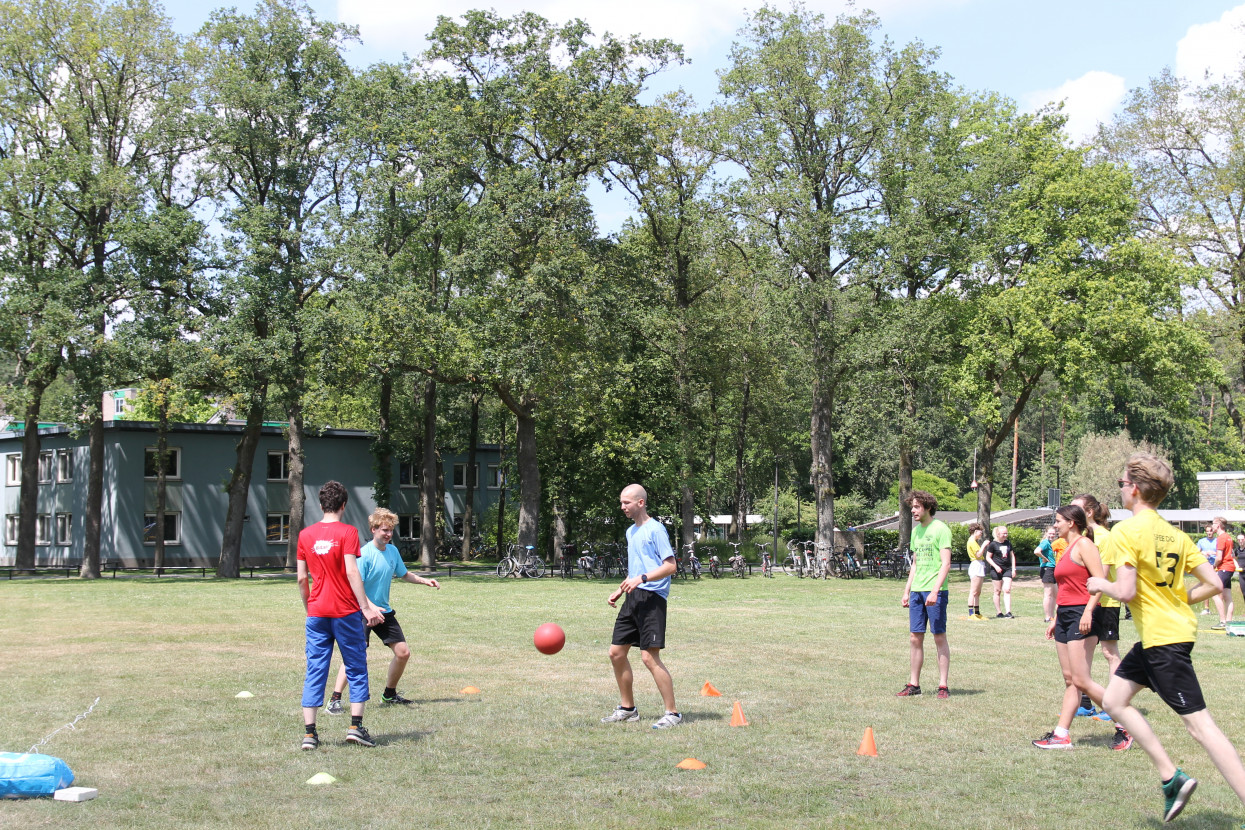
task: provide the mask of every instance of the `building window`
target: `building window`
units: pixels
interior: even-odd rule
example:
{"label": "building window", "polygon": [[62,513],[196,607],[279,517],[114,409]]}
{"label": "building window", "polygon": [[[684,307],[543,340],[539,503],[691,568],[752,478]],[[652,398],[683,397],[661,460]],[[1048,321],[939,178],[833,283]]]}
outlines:
{"label": "building window", "polygon": [[52,517],[47,514],[39,514],[36,518],[36,545],[50,545],[52,538]]}
{"label": "building window", "polygon": [[40,452],[38,466],[38,483],[50,483],[53,481],[54,469],[54,459],[52,451]]}
{"label": "building window", "polygon": [[73,450],[69,449],[62,449],[57,452],[56,463],[56,480],[61,483],[73,481]]}
{"label": "building window", "polygon": [[400,462],[399,467],[399,481],[400,487],[418,487],[419,476],[417,466],[412,462]]}
{"label": "building window", "polygon": [[[457,489],[465,489],[468,485],[468,465],[464,463],[455,463],[453,470],[453,487]],[[474,488],[478,486],[478,464],[472,472],[470,485]]]}
{"label": "building window", "polygon": [[420,535],[420,518],[412,514],[399,515],[399,520],[398,535],[400,539],[417,539]]}
{"label": "building window", "polygon": [[[288,513],[268,513],[267,518],[266,529],[266,542],[271,543],[288,543],[290,535],[290,518]],[[272,455],[270,455],[270,467]]]}
{"label": "building window", "polygon": [[502,467],[496,464],[488,464],[488,489],[500,489],[504,484],[504,473]]}
{"label": "building window", "polygon": [[[167,448],[165,455],[165,475],[167,479],[180,479],[180,448]],[[149,446],[145,449],[144,468],[144,478],[154,480],[157,476],[157,449]]]}
{"label": "building window", "polygon": [[18,544],[18,537],[20,516],[16,515],[7,515],[5,526],[5,545],[14,545]]}
{"label": "building window", "polygon": [[267,480],[272,481],[288,481],[289,477],[289,467],[290,453],[281,451],[270,451],[267,455]]}
{"label": "building window", "polygon": [[[170,544],[175,545],[180,544],[181,513],[166,512],[164,519],[164,541],[166,545]],[[155,545],[156,513],[144,513],[144,521],[143,544],[148,545]]]}
{"label": "building window", "polygon": [[9,486],[18,486],[21,482],[21,454],[10,454],[6,456],[6,484]]}
{"label": "building window", "polygon": [[55,515],[56,537],[56,544],[59,546],[68,546],[72,544],[72,514],[66,513],[59,513]]}

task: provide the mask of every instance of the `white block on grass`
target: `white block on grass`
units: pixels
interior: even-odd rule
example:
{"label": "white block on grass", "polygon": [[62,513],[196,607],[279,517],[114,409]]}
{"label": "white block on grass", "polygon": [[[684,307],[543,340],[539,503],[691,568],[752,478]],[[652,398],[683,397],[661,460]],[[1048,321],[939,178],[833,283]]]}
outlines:
{"label": "white block on grass", "polygon": [[254,695],[248,691],[243,691],[234,696],[237,698],[244,699],[255,697]]}
{"label": "white block on grass", "polygon": [[84,802],[96,798],[98,794],[98,790],[94,788],[82,787],[69,787],[61,789],[55,791],[52,797],[56,800],[72,802]]}

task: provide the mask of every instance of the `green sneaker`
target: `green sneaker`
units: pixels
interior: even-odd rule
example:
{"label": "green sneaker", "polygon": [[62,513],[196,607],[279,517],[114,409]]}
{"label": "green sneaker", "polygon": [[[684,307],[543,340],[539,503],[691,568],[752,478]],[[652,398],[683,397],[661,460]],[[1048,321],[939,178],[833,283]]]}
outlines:
{"label": "green sneaker", "polygon": [[1165,800],[1164,822],[1170,822],[1179,815],[1199,783],[1178,768],[1172,778],[1166,783],[1161,786]]}

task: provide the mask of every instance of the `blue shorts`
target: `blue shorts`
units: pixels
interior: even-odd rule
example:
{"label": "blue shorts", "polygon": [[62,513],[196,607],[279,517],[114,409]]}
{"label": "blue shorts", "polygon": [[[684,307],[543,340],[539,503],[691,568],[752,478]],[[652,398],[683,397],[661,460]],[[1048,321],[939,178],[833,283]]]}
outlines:
{"label": "blue shorts", "polygon": [[910,592],[909,599],[910,633],[925,633],[928,625],[931,632],[936,635],[946,634],[947,610],[949,595],[948,589],[939,591],[937,603],[932,606],[924,605],[931,592],[914,591]]}
{"label": "blue shorts", "polygon": [[324,695],[334,643],[336,643],[346,670],[352,704],[369,700],[369,689],[366,659],[367,631],[361,611],[343,617],[306,617],[306,672],[301,706],[306,707],[321,707],[324,702]]}

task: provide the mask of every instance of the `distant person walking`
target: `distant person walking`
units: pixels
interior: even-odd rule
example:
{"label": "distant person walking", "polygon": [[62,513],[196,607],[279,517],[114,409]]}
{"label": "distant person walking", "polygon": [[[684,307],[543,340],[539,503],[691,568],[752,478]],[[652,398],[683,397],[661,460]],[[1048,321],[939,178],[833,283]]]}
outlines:
{"label": "distant person walking", "polygon": [[972,522],[969,526],[969,537],[966,544],[966,551],[970,562],[968,571],[970,580],[970,589],[968,601],[968,619],[973,620],[980,620],[984,619],[980,612],[980,595],[985,575],[985,563],[982,551],[981,541],[984,535],[984,526],[978,522]]}
{"label": "distant person walking", "polygon": [[939,681],[936,698],[945,699],[950,697],[948,684],[950,651],[946,635],[948,594],[946,583],[951,561],[951,532],[946,524],[934,518],[937,508],[937,498],[926,491],[914,490],[910,495],[909,507],[913,521],[910,546],[914,554],[900,604],[909,610],[910,636],[910,680],[897,695],[901,697],[921,695],[920,678],[924,660],[924,643],[927,630],[933,634],[936,647]]}
{"label": "distant person walking", "polygon": [[1056,565],[1056,556],[1052,543],[1058,536],[1055,526],[1051,526],[1047,530],[1038,546],[1034,551],[1039,561],[1039,574],[1043,589],[1043,600],[1044,622],[1049,623],[1054,619],[1057,606],[1057,585],[1054,573]]}
{"label": "distant person walking", "polygon": [[994,588],[993,599],[997,618],[1013,618],[1011,607],[1011,588],[1016,572],[1016,562],[1014,550],[1008,539],[1008,527],[1000,525],[993,528],[994,539],[985,546],[983,550]]}
{"label": "distant person walking", "polygon": [[[1205,535],[1197,541],[1197,549],[1206,557],[1213,569],[1216,565],[1217,554],[1216,541],[1216,535],[1213,523],[1208,523],[1205,528]],[[1211,602],[1208,598],[1203,604],[1202,615],[1209,614],[1211,610]]]}
{"label": "distant person walking", "polygon": [[1227,530],[1227,520],[1222,517],[1215,517],[1211,523],[1215,533],[1216,560],[1215,570],[1223,588],[1222,593],[1215,595],[1214,600],[1219,616],[1219,623],[1211,628],[1222,631],[1233,618],[1234,604],[1231,583],[1237,567],[1232,536]]}

